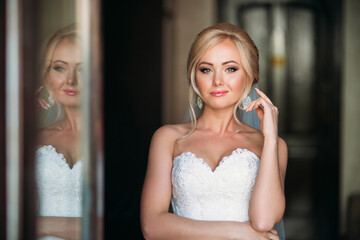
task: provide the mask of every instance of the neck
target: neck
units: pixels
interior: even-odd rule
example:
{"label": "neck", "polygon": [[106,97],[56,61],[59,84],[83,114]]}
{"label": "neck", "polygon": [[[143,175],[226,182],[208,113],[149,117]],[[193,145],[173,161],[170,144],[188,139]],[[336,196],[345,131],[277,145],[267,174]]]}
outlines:
{"label": "neck", "polygon": [[230,107],[226,109],[212,109],[205,106],[203,113],[201,115],[198,120],[197,127],[198,128],[205,130],[207,130],[219,135],[224,135],[230,133],[234,133],[239,127],[238,123],[236,121],[233,116],[233,107]]}
{"label": "neck", "polygon": [[60,126],[64,131],[77,132],[81,131],[81,116],[80,109],[78,108],[64,108],[65,111],[63,119],[59,122]]}

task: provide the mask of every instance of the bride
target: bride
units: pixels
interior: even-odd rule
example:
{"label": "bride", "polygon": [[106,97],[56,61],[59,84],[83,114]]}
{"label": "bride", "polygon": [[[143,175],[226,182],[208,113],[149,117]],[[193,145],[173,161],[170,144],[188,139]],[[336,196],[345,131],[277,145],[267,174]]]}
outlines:
{"label": "bride", "polygon": [[[284,181],[287,163],[287,147],[285,141],[278,136],[278,110],[264,93],[257,89],[258,99],[249,102],[247,97],[252,87],[259,80],[258,50],[246,32],[229,23],[220,23],[205,29],[198,34],[190,50],[187,66],[189,85],[190,110],[193,117],[190,123],[163,126],[154,133],[151,143],[147,170],[142,192],[141,207],[141,227],[145,239],[280,239],[274,227],[282,218],[285,210]],[[240,121],[237,114],[239,108],[247,112],[256,111],[260,121],[261,131],[253,128]],[[195,110],[202,110],[199,118],[195,117]],[[171,202],[172,211],[168,211]]]}
{"label": "bride", "polygon": [[80,51],[78,43],[78,36],[75,25],[70,25],[57,31],[49,41],[45,53],[45,57],[43,73],[43,82],[45,87],[37,90],[43,92],[45,88],[49,94],[48,102],[41,98],[38,99],[39,106],[44,109],[55,108],[56,105],[58,110],[58,118],[62,118],[51,125],[41,129],[39,133],[39,148],[36,153],[36,170],[39,199],[38,235],[42,239],[80,239],[80,230],[82,210],[82,163],[80,153],[81,120],[80,97],[81,82],[79,73],[81,68]]}

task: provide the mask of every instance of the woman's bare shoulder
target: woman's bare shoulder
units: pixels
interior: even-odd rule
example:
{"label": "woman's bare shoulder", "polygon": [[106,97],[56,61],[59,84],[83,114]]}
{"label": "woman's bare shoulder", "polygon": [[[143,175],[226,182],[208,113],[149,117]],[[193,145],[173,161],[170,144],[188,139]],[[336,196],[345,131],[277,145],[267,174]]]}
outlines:
{"label": "woman's bare shoulder", "polygon": [[259,143],[263,142],[263,136],[260,130],[257,129],[249,126],[245,124],[244,124],[241,130],[239,133],[244,135],[248,139],[255,142]]}
{"label": "woman's bare shoulder", "polygon": [[163,126],[156,130],[153,136],[154,139],[154,137],[156,138],[161,137],[159,138],[165,137],[169,139],[174,139],[174,141],[179,138],[180,138],[185,135],[189,132],[191,128],[191,124],[189,123],[185,123],[183,124],[168,124]]}
{"label": "woman's bare shoulder", "polygon": [[169,124],[163,126],[156,130],[152,137],[151,144],[150,148],[151,152],[158,152],[165,153],[165,152],[171,156],[173,155],[174,147],[177,140],[181,138],[189,132],[191,124]]}
{"label": "woman's bare shoulder", "polygon": [[59,132],[58,124],[56,122],[55,124],[41,128],[39,129],[37,133],[38,135],[38,145],[42,146],[45,145],[54,145],[54,139],[56,143],[57,136]]}

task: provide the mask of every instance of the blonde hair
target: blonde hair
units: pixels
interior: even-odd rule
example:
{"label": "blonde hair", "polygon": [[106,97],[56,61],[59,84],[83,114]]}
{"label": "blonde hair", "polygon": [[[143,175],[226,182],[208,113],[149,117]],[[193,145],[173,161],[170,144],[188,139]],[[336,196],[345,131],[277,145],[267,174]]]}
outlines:
{"label": "blonde hair", "polygon": [[55,104],[57,108],[57,112],[55,120],[59,120],[63,113],[63,109],[60,102],[59,102],[51,92],[51,89],[48,84],[47,79],[47,75],[51,67],[53,59],[52,60],[53,56],[55,50],[59,43],[63,41],[64,40],[69,40],[69,41],[74,43],[79,44],[79,41],[77,25],[74,23],[60,29],[54,33],[47,43],[43,56],[42,61],[42,68],[41,72],[42,76],[42,82],[54,99]]}
{"label": "blonde hair", "polygon": [[237,116],[237,108],[241,109],[241,103],[250,91],[253,84],[257,83],[259,78],[259,59],[258,50],[253,41],[245,31],[229,23],[219,23],[203,30],[198,34],[190,49],[187,64],[187,76],[189,83],[189,98],[190,112],[192,127],[189,133],[184,136],[185,137],[190,135],[195,129],[197,120],[194,108],[197,96],[202,97],[197,86],[195,77],[199,62],[201,58],[208,50],[224,40],[227,39],[231,40],[236,46],[239,52],[241,60],[241,63],[247,75],[246,86],[242,95],[235,107],[233,113],[235,119],[240,125],[241,123]]}

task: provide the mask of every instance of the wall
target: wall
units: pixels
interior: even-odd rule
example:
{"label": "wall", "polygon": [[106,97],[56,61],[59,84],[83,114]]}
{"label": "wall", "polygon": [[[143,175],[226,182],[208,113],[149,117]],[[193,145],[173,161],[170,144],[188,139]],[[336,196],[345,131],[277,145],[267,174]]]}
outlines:
{"label": "wall", "polygon": [[45,45],[49,38],[54,32],[63,27],[67,25],[75,22],[76,15],[75,14],[76,9],[75,8],[75,1],[71,0],[41,0],[39,5],[40,7],[39,13],[40,11],[40,37],[42,41],[43,45]]}
{"label": "wall", "polygon": [[341,142],[341,155],[340,186],[341,190],[340,197],[341,206],[340,210],[341,220],[341,232],[345,232],[345,216],[348,197],[354,193],[360,193],[360,176],[359,172],[360,168],[360,129],[359,125],[360,121],[360,79],[359,81],[360,71],[359,65],[360,61],[360,30],[359,26],[360,18],[360,1],[356,0],[344,0],[343,17],[343,43],[344,45],[343,50],[344,52],[342,94],[342,101]]}
{"label": "wall", "polygon": [[179,123],[184,122],[188,115],[188,89],[186,68],[187,56],[191,45],[196,36],[202,29],[215,23],[216,19],[216,0],[164,0],[164,6],[165,14],[163,22],[163,72],[162,76],[163,82],[162,88],[163,104],[163,115],[162,117],[163,123]]}

